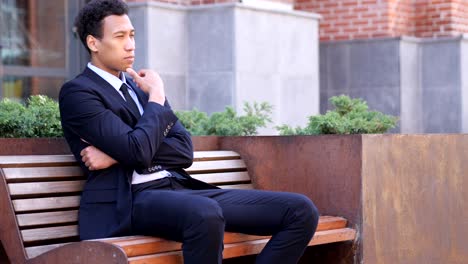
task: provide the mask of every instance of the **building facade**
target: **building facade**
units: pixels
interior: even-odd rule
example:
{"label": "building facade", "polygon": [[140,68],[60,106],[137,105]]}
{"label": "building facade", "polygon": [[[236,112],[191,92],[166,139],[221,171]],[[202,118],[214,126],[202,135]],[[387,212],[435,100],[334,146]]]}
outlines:
{"label": "building facade", "polygon": [[[400,117],[400,125],[394,132],[421,133],[468,132],[468,80],[462,73],[467,71],[467,48],[465,35],[468,31],[468,0],[218,0],[127,0],[137,32],[137,68],[148,67],[159,71],[167,85],[167,92],[176,109],[191,109],[195,107],[206,112],[221,111],[228,104],[240,111],[245,101],[267,101],[275,106],[274,124],[304,125],[307,121],[306,117],[331,109],[327,99],[333,95],[344,94],[365,99],[371,108]],[[88,60],[88,56],[71,31],[73,20],[85,0],[2,0],[0,8],[0,96],[21,100],[32,94],[46,94],[56,99],[61,83],[79,73]],[[274,129],[267,129],[262,133],[274,133]]]}

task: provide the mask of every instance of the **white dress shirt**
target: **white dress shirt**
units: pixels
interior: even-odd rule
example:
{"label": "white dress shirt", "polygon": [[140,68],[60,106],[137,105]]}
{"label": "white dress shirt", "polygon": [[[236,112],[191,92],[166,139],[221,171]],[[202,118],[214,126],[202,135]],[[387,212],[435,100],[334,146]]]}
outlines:
{"label": "white dress shirt", "polygon": [[[124,82],[126,84],[126,79],[125,74],[121,73],[119,78],[93,65],[89,62],[86,66],[93,71],[109,83],[112,87],[116,89],[117,91],[122,97],[125,101],[125,96],[121,93],[120,88]],[[149,174],[139,174],[135,171],[133,172],[132,179],[132,184],[138,184],[148,182],[154,180],[161,179],[172,175],[168,171],[164,170],[153,173]],[[143,115],[144,111],[143,107],[140,103],[136,94],[130,85],[127,85],[129,93],[135,102],[139,110],[141,115]]]}

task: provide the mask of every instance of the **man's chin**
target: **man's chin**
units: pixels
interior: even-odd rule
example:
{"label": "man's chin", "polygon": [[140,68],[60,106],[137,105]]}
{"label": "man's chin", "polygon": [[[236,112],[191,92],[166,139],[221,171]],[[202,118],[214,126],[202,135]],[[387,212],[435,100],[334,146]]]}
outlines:
{"label": "man's chin", "polygon": [[125,64],[121,70],[121,71],[125,72],[128,68],[133,68],[133,63],[131,64]]}

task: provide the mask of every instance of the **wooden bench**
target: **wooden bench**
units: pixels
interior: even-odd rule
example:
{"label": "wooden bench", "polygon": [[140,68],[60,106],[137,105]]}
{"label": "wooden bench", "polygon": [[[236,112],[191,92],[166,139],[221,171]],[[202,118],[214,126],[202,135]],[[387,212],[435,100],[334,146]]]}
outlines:
{"label": "wooden bench", "polygon": [[[181,244],[176,242],[153,237],[141,236],[132,236],[83,241],[78,240],[77,217],[81,191],[86,179],[72,155],[35,155],[33,156],[0,156],[0,239],[11,262],[18,263],[183,263]],[[193,177],[217,185],[222,188],[236,188],[249,189],[253,188],[245,163],[237,153],[230,151],[201,151],[195,153],[194,164],[187,170]],[[340,217],[322,216],[319,222],[318,229],[309,246],[344,241],[355,240],[356,231],[346,227],[346,219]],[[237,233],[225,233],[223,259],[260,253],[270,237],[248,235]]]}

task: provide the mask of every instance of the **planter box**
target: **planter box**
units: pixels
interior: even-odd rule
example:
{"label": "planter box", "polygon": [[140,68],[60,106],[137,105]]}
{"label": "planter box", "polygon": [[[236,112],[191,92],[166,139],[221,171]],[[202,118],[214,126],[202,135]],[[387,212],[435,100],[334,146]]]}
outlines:
{"label": "planter box", "polygon": [[[64,138],[0,138],[0,155],[46,155],[71,154],[70,150],[66,141]],[[195,150],[214,150],[219,149],[219,137],[215,136],[197,136],[192,138]]]}
{"label": "planter box", "polygon": [[253,180],[259,188],[274,190],[299,192],[307,195],[315,202],[322,214],[341,215],[347,218],[360,233],[354,248],[330,249],[328,254],[352,255],[342,261],[330,260],[317,263],[377,263],[381,264],[406,263],[416,264],[423,263],[468,263],[468,162],[468,134],[398,135],[383,135],[320,136],[221,138],[220,148],[237,150],[246,162]]}

